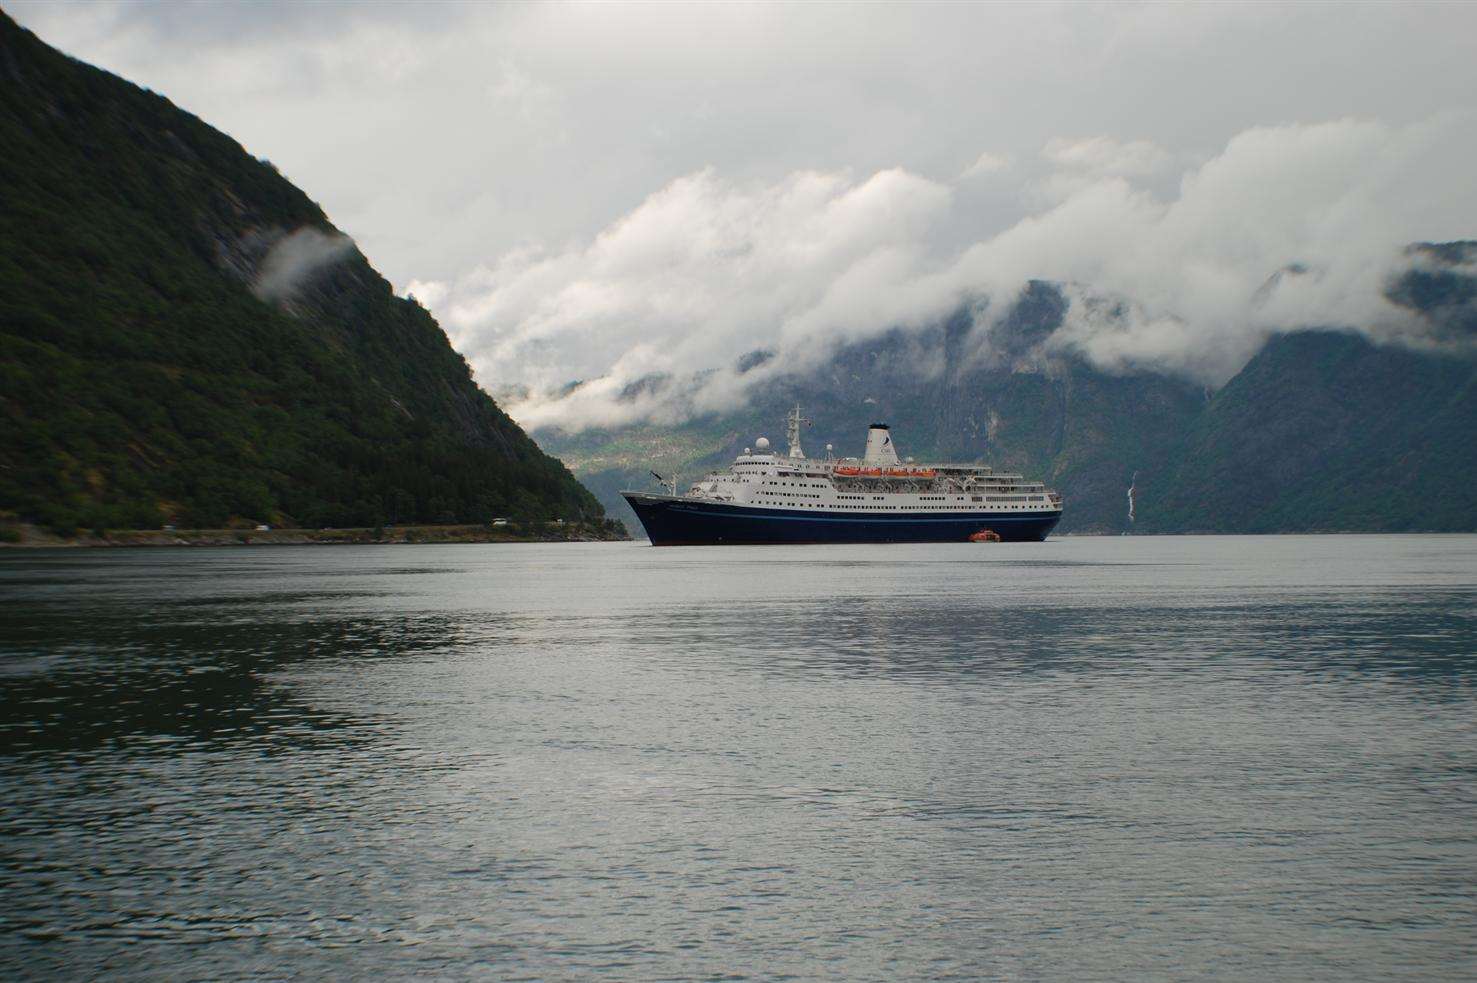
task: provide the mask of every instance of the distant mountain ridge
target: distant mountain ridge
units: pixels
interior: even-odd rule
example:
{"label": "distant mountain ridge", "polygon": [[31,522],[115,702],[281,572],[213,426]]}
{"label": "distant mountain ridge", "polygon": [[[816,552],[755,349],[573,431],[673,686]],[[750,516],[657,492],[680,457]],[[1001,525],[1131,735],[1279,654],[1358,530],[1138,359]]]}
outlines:
{"label": "distant mountain ridge", "polygon": [[0,374],[0,511],[59,529],[264,522],[309,525],[370,525],[383,522],[481,522],[497,516],[603,522],[603,509],[558,461],[546,455],[473,381],[467,365],[429,314],[414,301],[401,299],[306,195],[228,137],[157,95],[54,51],[0,12]]}
{"label": "distant mountain ridge", "polygon": [[1471,359],[1422,353],[1394,346],[1377,346],[1351,333],[1307,331],[1274,337],[1233,380],[1217,392],[1187,428],[1161,468],[1150,470],[1139,484],[1140,529],[1157,532],[1194,531],[1257,533],[1291,531],[1467,531],[1477,529],[1477,375]]}
{"label": "distant mountain ridge", "polygon": [[[697,418],[676,426],[643,425],[574,434],[540,430],[539,440],[635,529],[615,491],[649,485],[648,465],[690,476],[726,462],[762,433],[776,438],[786,409],[798,401],[817,424],[805,437],[813,455],[832,442],[838,454],[855,454],[868,421],[890,421],[901,452],[923,459],[981,461],[1046,480],[1066,496],[1060,533],[1178,532],[1477,531],[1477,360],[1468,354],[1376,344],[1352,332],[1317,328],[1273,337],[1233,379],[1213,392],[1179,377],[1152,371],[1108,373],[1071,352],[1046,354],[1043,343],[1062,323],[1068,301],[1057,285],[1033,281],[1001,320],[977,323],[968,309],[921,333],[899,331],[843,348],[821,368],[761,385],[743,410]],[[1435,337],[1477,339],[1477,242],[1413,245],[1410,252],[1422,261],[1387,287],[1389,297],[1431,323]]]}

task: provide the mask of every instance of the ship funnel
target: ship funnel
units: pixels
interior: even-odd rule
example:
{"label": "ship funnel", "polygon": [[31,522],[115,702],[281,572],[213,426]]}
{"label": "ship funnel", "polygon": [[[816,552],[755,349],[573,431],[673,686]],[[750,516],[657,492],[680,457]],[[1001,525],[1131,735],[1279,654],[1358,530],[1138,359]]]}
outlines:
{"label": "ship funnel", "polygon": [[869,427],[864,458],[864,464],[878,466],[896,465],[899,459],[892,441],[888,425],[883,423],[874,423]]}

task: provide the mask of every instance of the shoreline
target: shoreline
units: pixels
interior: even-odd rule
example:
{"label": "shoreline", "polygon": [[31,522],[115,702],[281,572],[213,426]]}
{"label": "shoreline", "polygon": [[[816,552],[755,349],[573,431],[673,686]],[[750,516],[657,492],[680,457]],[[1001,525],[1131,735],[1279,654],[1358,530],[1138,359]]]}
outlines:
{"label": "shoreline", "polygon": [[527,543],[627,541],[627,537],[609,535],[581,525],[549,526],[537,533],[502,527],[493,528],[485,525],[422,525],[320,529],[289,528],[264,530],[250,529],[107,530],[102,537],[89,534],[63,538],[32,525],[8,526],[20,536],[15,542],[0,541],[0,549],[68,548],[93,549],[180,547],[339,545],[403,545],[449,543]]}
{"label": "shoreline", "polygon": [[[67,549],[117,549],[183,547],[390,545],[594,542],[636,542],[646,538],[602,533],[581,525],[549,526],[538,534],[481,525],[429,525],[316,529],[286,528],[265,530],[241,529],[111,530],[101,537],[89,534],[63,538],[31,524],[8,524],[0,527],[19,536],[11,542],[0,538],[0,551],[54,548]],[[1419,530],[1394,532],[1373,530],[1302,530],[1264,533],[1190,532],[1160,533],[1070,532],[1051,535],[1050,540],[1064,539],[1194,537],[1403,536],[1474,535],[1470,532]]]}

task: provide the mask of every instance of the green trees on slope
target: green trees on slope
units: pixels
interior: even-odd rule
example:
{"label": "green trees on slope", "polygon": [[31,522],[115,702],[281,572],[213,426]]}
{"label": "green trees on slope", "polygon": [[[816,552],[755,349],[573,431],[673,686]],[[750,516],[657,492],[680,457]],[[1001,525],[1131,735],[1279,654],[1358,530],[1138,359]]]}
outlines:
{"label": "green trees on slope", "polygon": [[271,240],[303,226],[334,232],[326,217],[305,195],[230,139],[162,98],[51,50],[0,13],[0,240],[0,509],[66,531],[76,527],[218,526],[233,519],[311,525],[373,525],[380,522],[478,522],[505,515],[528,519],[600,517],[601,508],[560,463],[546,456],[473,382],[468,368],[426,310],[398,297],[357,252],[306,279],[289,304],[267,304],[250,290],[255,269]]}

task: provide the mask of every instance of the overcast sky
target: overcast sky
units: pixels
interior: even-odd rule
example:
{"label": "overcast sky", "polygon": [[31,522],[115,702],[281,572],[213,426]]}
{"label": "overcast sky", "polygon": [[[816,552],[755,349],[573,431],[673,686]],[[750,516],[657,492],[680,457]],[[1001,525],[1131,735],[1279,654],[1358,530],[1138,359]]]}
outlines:
{"label": "overcast sky", "polygon": [[[511,407],[527,423],[581,424],[652,410],[610,401],[626,382],[652,372],[695,373],[762,346],[800,360],[832,340],[928,319],[966,297],[1008,298],[1026,277],[1052,277],[1076,284],[1075,317],[1062,337],[1107,366],[1154,363],[1215,382],[1237,369],[1267,332],[1321,318],[1382,330],[1376,278],[1408,240],[1477,237],[1477,4],[1128,5],[882,4],[149,4],[9,4],[8,10],[52,44],[168,96],[268,159],[319,202],[395,285],[428,303],[489,388],[528,387],[530,398]],[[1103,327],[1087,298],[1096,290],[1133,300],[1132,323]],[[1256,288],[1291,261],[1314,271],[1270,299]],[[551,402],[539,392],[575,379],[594,380],[579,399]],[[737,399],[739,383],[716,381],[709,400]]]}

